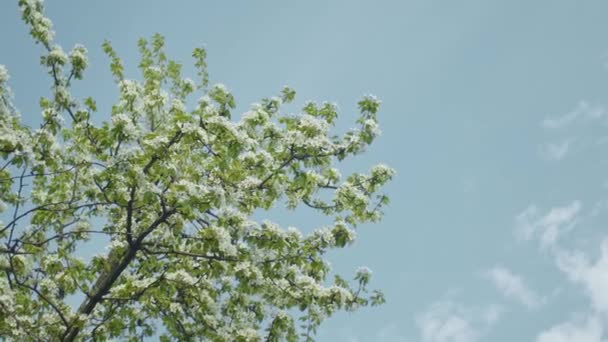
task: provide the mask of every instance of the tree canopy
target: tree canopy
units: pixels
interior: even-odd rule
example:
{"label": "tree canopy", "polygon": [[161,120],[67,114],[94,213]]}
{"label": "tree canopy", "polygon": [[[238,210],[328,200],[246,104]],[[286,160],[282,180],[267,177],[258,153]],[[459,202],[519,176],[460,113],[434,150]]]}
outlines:
{"label": "tree canopy", "polygon": [[[195,48],[192,54],[197,72],[195,80],[182,76],[181,65],[165,56],[163,36],[138,41],[140,78],[127,78],[121,60],[109,41],[102,43],[120,94],[109,113],[98,113],[93,97],[78,99],[70,91],[84,75],[88,62],[86,48],[77,44],[68,53],[55,43],[52,22],[44,15],[42,0],[18,0],[22,16],[35,42],[42,46],[41,64],[50,75],[50,95],[40,99],[41,118],[38,128],[24,124],[10,94],[8,70],[0,64],[0,292],[0,336],[7,340],[106,340],[110,338],[137,340],[157,334],[164,340],[261,341],[312,340],[318,324],[338,310],[351,310],[384,302],[382,292],[369,290],[370,270],[362,266],[351,281],[331,273],[325,254],[328,250],[347,246],[354,241],[356,225],[378,221],[389,198],[380,190],[395,172],[385,165],[373,166],[368,173],[354,173],[342,177],[337,167],[342,160],[363,152],[379,134],[377,115],[380,103],[374,96],[364,96],[358,103],[360,114],[355,127],[342,135],[332,134],[338,116],[335,104],[307,102],[296,116],[281,113],[281,105],[294,101],[295,91],[286,87],[276,96],[262,99],[239,118],[234,117],[235,99],[224,85],[209,83],[205,49]],[[292,211],[302,206],[330,218],[331,224],[303,234],[299,229],[253,219],[253,213],[281,205]],[[76,256],[87,241],[108,245],[97,254],[86,258]],[[96,115],[105,120],[101,125],[90,119]]]}

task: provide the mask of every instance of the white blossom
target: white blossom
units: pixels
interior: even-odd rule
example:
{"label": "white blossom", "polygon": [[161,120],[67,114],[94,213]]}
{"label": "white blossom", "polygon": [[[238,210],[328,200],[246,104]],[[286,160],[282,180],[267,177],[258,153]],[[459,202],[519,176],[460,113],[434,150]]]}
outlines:
{"label": "white blossom", "polygon": [[183,81],[186,86],[192,89],[196,89],[196,85],[194,81],[193,80],[189,78],[185,78]]}
{"label": "white blossom", "polygon": [[49,53],[48,56],[48,62],[51,63],[56,63],[60,65],[63,65],[67,63],[68,59],[68,57],[61,47],[62,46],[56,45],[55,45]]}
{"label": "white blossom", "polygon": [[87,54],[87,50],[84,46],[80,44],[76,44],[70,52],[69,57],[75,72],[76,77],[78,78],[82,77],[82,70],[87,67],[88,61]]}
{"label": "white blossom", "polygon": [[9,80],[10,77],[7,69],[4,65],[0,64],[0,85],[1,85]]}
{"label": "white blossom", "polygon": [[107,249],[111,251],[111,250],[120,249],[127,247],[127,242],[123,239],[118,238],[114,238],[110,241],[112,242],[105,248]]}
{"label": "white blossom", "polygon": [[374,137],[381,135],[381,130],[376,120],[368,119],[364,121],[363,126],[365,129],[367,131]]}
{"label": "white blossom", "polygon": [[139,92],[139,86],[137,82],[132,80],[121,80],[119,83],[119,87],[123,95],[124,96],[128,98],[134,98],[138,96]]}
{"label": "white blossom", "polygon": [[357,275],[366,276],[368,277],[371,276],[372,272],[371,269],[365,266],[362,266],[358,268],[356,272]]}
{"label": "white blossom", "polygon": [[329,129],[329,125],[326,121],[310,115],[306,114],[301,116],[299,122],[300,126],[304,129],[308,129],[313,131],[317,134],[323,134]]}
{"label": "white blossom", "polygon": [[182,308],[180,304],[173,302],[169,304],[169,311],[175,314],[181,314],[182,312]]}
{"label": "white blossom", "polygon": [[295,239],[296,240],[301,240],[302,238],[302,234],[300,230],[294,227],[288,227],[287,230],[287,235]]}
{"label": "white blossom", "polygon": [[229,256],[234,256],[237,252],[236,248],[231,241],[231,237],[229,233],[226,229],[219,227],[214,227],[212,228],[218,243],[219,251]]}
{"label": "white blossom", "polygon": [[185,105],[180,99],[173,99],[172,102],[172,109],[176,111],[183,112],[186,110]]}
{"label": "white blossom", "polygon": [[193,285],[195,284],[197,280],[188,273],[183,270],[179,269],[181,270],[176,270],[176,271],[165,274],[165,278],[173,281],[177,281],[182,282],[189,285]]}
{"label": "white blossom", "polygon": [[261,182],[262,181],[258,178],[253,176],[248,176],[240,182],[239,186],[243,189],[249,189],[257,187]]}

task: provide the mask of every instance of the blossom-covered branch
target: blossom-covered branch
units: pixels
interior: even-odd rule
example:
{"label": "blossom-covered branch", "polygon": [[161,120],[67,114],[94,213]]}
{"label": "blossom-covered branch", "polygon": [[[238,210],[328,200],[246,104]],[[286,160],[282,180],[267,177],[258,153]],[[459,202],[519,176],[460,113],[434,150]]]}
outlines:
{"label": "blossom-covered branch", "polygon": [[[8,71],[0,65],[0,211],[5,222],[0,224],[0,336],[15,340],[103,340],[114,338],[137,340],[157,334],[164,340],[265,341],[312,339],[318,325],[338,310],[354,310],[362,306],[382,304],[382,293],[368,290],[371,270],[359,268],[351,282],[338,275],[329,280],[330,267],[325,257],[327,250],[349,246],[356,238],[355,228],[362,223],[378,221],[389,198],[380,191],[395,173],[385,165],[376,165],[367,173],[354,173],[343,178],[338,168],[342,160],[364,152],[380,133],[377,118],[380,102],[373,95],[366,96],[358,103],[360,112],[355,128],[341,136],[331,133],[338,116],[335,104],[307,102],[295,116],[282,114],[283,105],[295,100],[295,90],[286,87],[276,96],[263,99],[238,118],[233,114],[237,102],[225,85],[209,83],[205,49],[198,48],[192,53],[198,80],[182,77],[181,65],[165,56],[163,36],[139,40],[141,78],[129,77],[120,58],[109,41],[102,43],[120,94],[108,113],[99,113],[93,97],[75,98],[70,89],[84,76],[88,65],[87,50],[78,44],[67,54],[54,40],[51,21],[45,17],[41,0],[19,0],[22,16],[35,42],[43,47],[41,62],[49,74],[50,94],[40,101],[40,126],[34,129],[23,124],[10,95]],[[254,212],[265,212],[282,204],[289,210],[306,210],[329,217],[332,223],[304,235],[300,229],[252,219]],[[79,257],[85,245],[103,246],[98,254],[85,258]],[[96,114],[103,120],[99,126],[90,118]],[[77,306],[70,305],[66,298],[81,301]]]}

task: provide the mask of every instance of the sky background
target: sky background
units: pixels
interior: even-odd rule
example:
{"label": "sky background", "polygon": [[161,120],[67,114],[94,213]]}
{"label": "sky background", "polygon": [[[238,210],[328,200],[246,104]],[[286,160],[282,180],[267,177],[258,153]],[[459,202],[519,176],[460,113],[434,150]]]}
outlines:
{"label": "sky background", "polygon": [[[103,112],[109,109],[117,93],[100,45],[105,38],[111,41],[127,67],[127,77],[138,77],[136,39],[158,32],[166,37],[168,56],[184,63],[185,71],[192,71],[190,53],[195,46],[206,46],[212,82],[224,83],[235,95],[241,112],[264,97],[276,95],[285,84],[297,89],[296,104],[311,100],[336,102],[340,108],[340,130],[348,127],[356,119],[356,103],[364,94],[373,93],[382,100],[380,119],[383,134],[366,154],[346,164],[344,173],[367,169],[374,163],[384,162],[397,170],[397,177],[386,188],[392,200],[382,223],[359,227],[357,244],[330,255],[334,270],[350,276],[358,266],[367,265],[374,271],[373,286],[384,290],[388,301],[380,307],[335,315],[320,328],[318,341],[375,341],[470,342],[476,341],[597,342],[608,339],[608,243],[605,224],[608,212],[608,110],[608,19],[608,2],[597,0],[525,0],[281,1],[107,1],[46,0],[47,15],[54,21],[57,40],[68,50],[77,42],[89,48],[90,66],[75,90],[78,95],[94,96]],[[0,63],[8,67],[16,103],[27,123],[39,120],[38,98],[50,92],[39,59],[41,48],[31,43],[14,0],[0,4]],[[306,215],[275,210],[269,218],[308,230],[320,222]]]}

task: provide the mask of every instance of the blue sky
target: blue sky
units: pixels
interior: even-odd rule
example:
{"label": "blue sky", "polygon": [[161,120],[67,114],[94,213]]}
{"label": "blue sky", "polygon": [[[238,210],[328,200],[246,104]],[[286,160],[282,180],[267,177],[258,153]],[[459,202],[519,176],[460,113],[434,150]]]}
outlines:
{"label": "blue sky", "polygon": [[[202,44],[208,49],[211,81],[224,83],[233,91],[241,110],[263,97],[274,95],[286,84],[298,90],[297,103],[312,100],[338,102],[342,128],[356,118],[356,101],[364,94],[375,93],[383,102],[380,118],[383,135],[365,155],[345,165],[347,171],[361,170],[381,161],[397,169],[398,175],[387,189],[393,200],[382,223],[361,227],[354,247],[330,255],[334,269],[348,275],[362,264],[374,269],[374,285],[385,290],[387,305],[335,316],[320,328],[319,341],[385,341],[466,342],[479,341],[596,342],[608,339],[608,242],[605,227],[608,210],[608,159],[604,153],[608,147],[608,40],[607,1],[525,0],[281,1],[46,1],[47,13],[54,22],[58,41],[67,48],[81,42],[89,49],[91,64],[77,93],[96,97],[102,110],[110,107],[116,93],[100,43],[109,38],[135,78],[136,40],[158,32],[166,36],[168,55],[184,63],[189,71],[191,49]],[[32,44],[14,1],[5,1],[0,10],[1,63],[8,67],[16,102],[26,121],[38,119],[37,99],[49,91],[38,63],[40,48]],[[273,219],[307,228],[318,221],[296,213],[276,212]]]}

